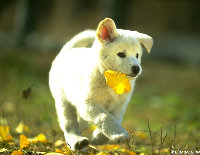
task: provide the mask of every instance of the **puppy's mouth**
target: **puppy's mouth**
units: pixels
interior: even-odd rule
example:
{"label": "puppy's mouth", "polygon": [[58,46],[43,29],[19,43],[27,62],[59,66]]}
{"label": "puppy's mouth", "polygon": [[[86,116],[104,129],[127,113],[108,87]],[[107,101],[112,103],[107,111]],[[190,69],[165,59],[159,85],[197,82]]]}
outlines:
{"label": "puppy's mouth", "polygon": [[126,74],[130,79],[134,79],[138,77],[140,75],[138,74]]}

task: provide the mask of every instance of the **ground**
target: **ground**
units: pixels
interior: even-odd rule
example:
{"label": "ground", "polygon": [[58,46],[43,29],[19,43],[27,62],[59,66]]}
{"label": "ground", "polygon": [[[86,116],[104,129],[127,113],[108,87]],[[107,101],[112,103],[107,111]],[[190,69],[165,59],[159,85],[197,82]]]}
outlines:
{"label": "ground", "polygon": [[[146,56],[143,60],[143,72],[140,78],[137,80],[136,87],[124,118],[123,127],[129,131],[130,137],[134,137],[130,141],[129,146],[125,146],[125,148],[139,154],[145,153],[150,154],[158,152],[160,147],[170,150],[200,150],[200,119],[199,112],[200,106],[199,102],[200,98],[200,81],[199,83],[200,72],[199,65],[194,65],[181,62],[167,61],[155,59],[150,59]],[[49,143],[40,145],[41,142],[33,145],[36,151],[43,151],[50,152],[55,151],[54,143],[58,140],[64,140],[62,132],[59,128],[55,111],[54,102],[49,90],[48,83],[48,73],[52,61],[58,52],[37,52],[26,49],[14,50],[9,48],[8,52],[0,52],[0,59],[0,125],[9,127],[15,145],[10,148],[6,142],[0,142],[0,149],[4,148],[14,150],[19,147],[19,136],[23,134],[28,138],[33,137],[43,132]],[[21,133],[17,133],[16,128],[21,121],[29,128]],[[83,133],[89,137],[93,127],[93,125]],[[161,146],[161,140],[163,143]],[[162,130],[162,139],[161,137]]]}

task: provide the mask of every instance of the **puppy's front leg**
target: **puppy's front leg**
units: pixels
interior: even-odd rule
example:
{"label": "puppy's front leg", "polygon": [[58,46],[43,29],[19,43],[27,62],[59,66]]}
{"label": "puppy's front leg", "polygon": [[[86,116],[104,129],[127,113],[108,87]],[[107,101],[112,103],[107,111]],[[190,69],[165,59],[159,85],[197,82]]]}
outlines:
{"label": "puppy's front leg", "polygon": [[117,142],[115,143],[122,142],[126,142],[128,139],[128,134],[117,122],[111,114],[98,105],[96,104],[89,103],[85,103],[78,107],[78,112],[82,118],[89,122],[90,122],[97,126],[105,136],[106,136],[112,141]]}
{"label": "puppy's front leg", "polygon": [[[121,105],[116,107],[111,113],[111,114],[118,123],[120,125],[121,125],[123,117],[124,114],[128,104],[128,102],[125,103]],[[102,134],[101,130],[99,130],[98,128],[94,130],[92,137],[92,143],[96,145],[100,145],[106,143],[108,140],[108,138],[103,135],[105,134]]]}

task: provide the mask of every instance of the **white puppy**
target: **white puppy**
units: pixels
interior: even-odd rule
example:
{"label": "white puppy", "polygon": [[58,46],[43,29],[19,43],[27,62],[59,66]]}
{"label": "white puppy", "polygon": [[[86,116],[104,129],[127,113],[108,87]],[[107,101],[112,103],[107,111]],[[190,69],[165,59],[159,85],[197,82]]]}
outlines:
{"label": "white puppy", "polygon": [[[100,22],[96,31],[85,31],[79,34],[66,44],[53,62],[49,75],[49,83],[52,94],[55,100],[55,103],[61,129],[63,130],[66,141],[71,147],[74,150],[85,148],[89,143],[88,138],[81,136],[81,132],[87,127],[88,122],[93,124],[97,127],[93,133],[92,142],[95,144],[103,144],[109,140],[113,142],[126,142],[128,138],[127,131],[121,127],[122,120],[133,90],[136,77],[140,74],[142,69],[141,66],[142,46],[144,46],[148,52],[150,52],[153,42],[152,38],[148,35],[133,31],[117,29],[113,20],[109,18],[107,18]],[[125,93],[120,95],[115,93],[106,83],[104,72],[107,70],[119,71],[127,75],[130,81],[132,89],[129,93]],[[92,47],[88,48],[86,47],[92,44]]]}

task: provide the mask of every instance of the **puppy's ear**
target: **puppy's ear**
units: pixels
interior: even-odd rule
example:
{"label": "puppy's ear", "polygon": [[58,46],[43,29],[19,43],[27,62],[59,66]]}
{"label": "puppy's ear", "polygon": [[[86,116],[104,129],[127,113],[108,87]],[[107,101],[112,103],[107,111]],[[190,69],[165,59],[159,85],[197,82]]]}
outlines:
{"label": "puppy's ear", "polygon": [[116,26],[113,20],[109,18],[105,18],[104,20],[99,23],[96,33],[96,35],[100,43],[104,44],[107,43],[114,41],[114,40],[117,36],[118,34],[116,30]]}
{"label": "puppy's ear", "polygon": [[152,37],[149,36],[145,34],[137,32],[136,30],[135,33],[137,37],[138,38],[140,43],[145,47],[148,53],[150,53],[153,43],[153,41]]}

